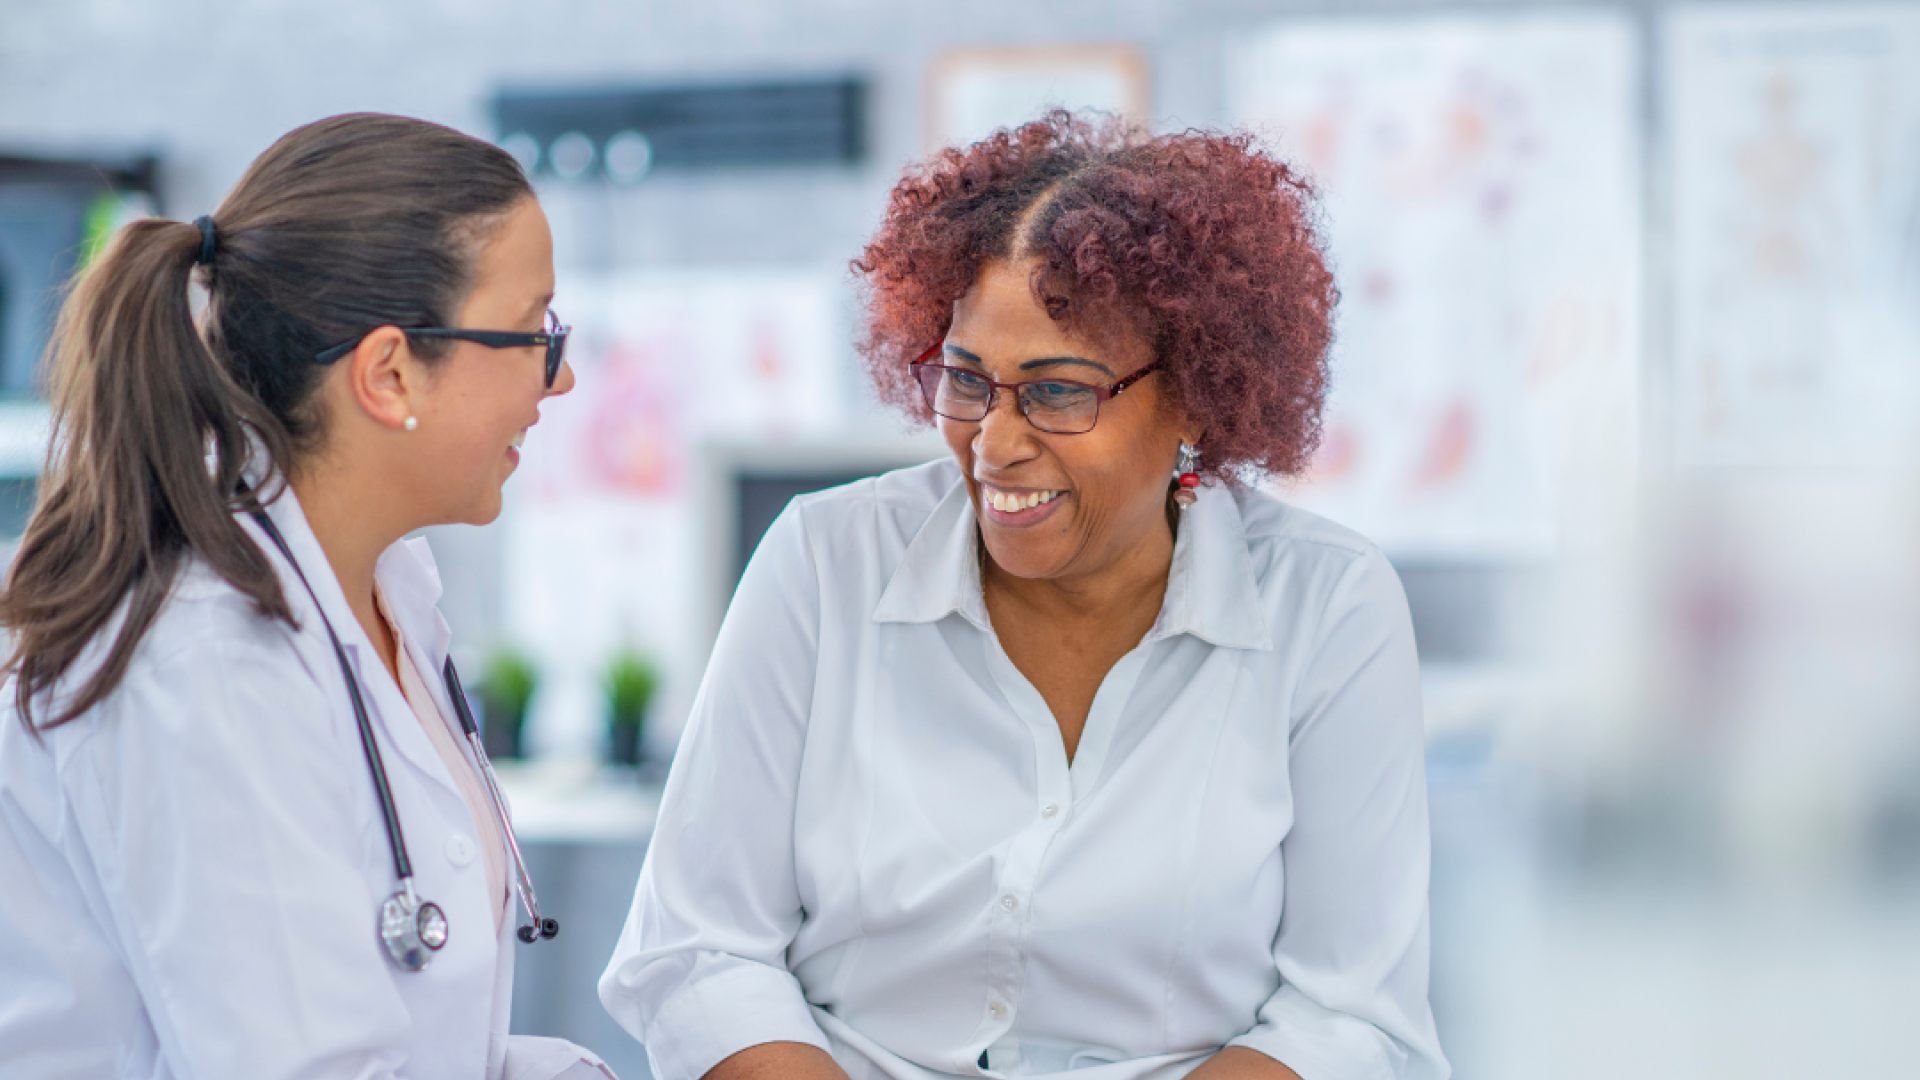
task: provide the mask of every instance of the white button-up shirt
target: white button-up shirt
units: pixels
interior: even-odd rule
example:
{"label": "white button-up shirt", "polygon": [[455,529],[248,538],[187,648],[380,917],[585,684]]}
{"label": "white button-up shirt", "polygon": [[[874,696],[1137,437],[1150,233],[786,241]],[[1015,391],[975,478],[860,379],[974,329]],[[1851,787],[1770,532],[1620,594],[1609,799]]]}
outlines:
{"label": "white button-up shirt", "polygon": [[[184,571],[111,696],[81,717],[32,738],[14,713],[12,681],[0,688],[0,1071],[9,1080],[78,1077],[412,1080],[552,1076],[588,1055],[562,1042],[509,1040],[513,920],[497,921],[498,904],[472,838],[482,834],[443,760],[359,625],[290,489],[269,511],[313,586],[357,673],[409,849],[419,895],[445,910],[450,938],[423,972],[403,972],[388,958],[378,935],[378,907],[397,888],[391,851],[339,664],[313,599],[252,521],[240,519],[272,561],[300,630],[260,617],[245,598],[198,560]],[[436,606],[441,584],[424,539],[397,543],[378,560],[377,580],[415,666],[438,674],[449,638]],[[454,715],[438,678],[425,687],[442,717]],[[67,687],[103,656],[102,638],[84,654]]]}
{"label": "white button-up shirt", "polygon": [[980,586],[973,512],[955,464],[942,461],[796,500],[767,534],[736,592],[676,760],[628,923],[599,990],[611,1014],[648,1046],[659,1080],[693,1080],[736,1051],[773,1040],[809,1043],[829,1051],[855,1079],[993,1075],[1032,1076],[1084,1069],[1083,1080],[1182,1076],[1226,1044],[1261,1050],[1309,1079],[1447,1076],[1428,1006],[1428,836],[1417,664],[1404,596],[1387,560],[1361,537],[1256,492],[1208,488],[1182,517],[1162,610],[1154,627],[1103,679],[1070,765],[1054,716],[993,635]]}

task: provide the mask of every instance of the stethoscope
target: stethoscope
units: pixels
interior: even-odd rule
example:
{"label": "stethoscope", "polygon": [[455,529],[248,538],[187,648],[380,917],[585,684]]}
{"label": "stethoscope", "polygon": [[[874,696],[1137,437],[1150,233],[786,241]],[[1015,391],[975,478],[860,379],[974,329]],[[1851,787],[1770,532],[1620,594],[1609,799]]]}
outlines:
{"label": "stethoscope", "polygon": [[[308,592],[327,631],[344,678],[385,825],[400,888],[379,909],[380,936],[393,961],[407,971],[422,971],[448,940],[448,921],[439,905],[420,899],[414,889],[411,863],[384,765],[354,670],[311,585],[280,532],[262,510],[252,510],[250,514],[290,564]],[[454,665],[450,656],[442,669],[446,690],[479,768],[513,864],[515,890],[531,923],[517,928],[518,939],[526,944],[558,935],[558,920],[541,916],[537,900],[507,809]]]}

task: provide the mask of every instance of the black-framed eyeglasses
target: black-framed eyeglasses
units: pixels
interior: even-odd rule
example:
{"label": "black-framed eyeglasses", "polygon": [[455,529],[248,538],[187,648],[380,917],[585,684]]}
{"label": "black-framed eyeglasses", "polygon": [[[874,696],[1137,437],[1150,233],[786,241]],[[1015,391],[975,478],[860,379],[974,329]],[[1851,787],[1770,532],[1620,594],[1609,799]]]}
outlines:
{"label": "black-framed eyeglasses", "polygon": [[[476,330],[453,328],[399,328],[409,336],[462,340],[497,349],[510,348],[544,347],[546,351],[544,374],[546,388],[552,388],[564,358],[565,344],[571,328],[561,325],[555,313],[548,310],[546,330],[536,333]],[[335,345],[315,355],[315,360],[322,364],[334,362],[353,350],[367,334],[363,334],[354,339]]]}
{"label": "black-framed eyeglasses", "polygon": [[1010,383],[997,382],[976,371],[931,363],[944,345],[935,345],[912,363],[911,368],[930,409],[939,416],[962,422],[980,422],[990,413],[1001,390],[1012,391],[1019,411],[1036,429],[1053,434],[1080,434],[1091,430],[1097,422],[1100,405],[1163,366],[1156,360],[1107,387],[1060,379],[1044,379]]}

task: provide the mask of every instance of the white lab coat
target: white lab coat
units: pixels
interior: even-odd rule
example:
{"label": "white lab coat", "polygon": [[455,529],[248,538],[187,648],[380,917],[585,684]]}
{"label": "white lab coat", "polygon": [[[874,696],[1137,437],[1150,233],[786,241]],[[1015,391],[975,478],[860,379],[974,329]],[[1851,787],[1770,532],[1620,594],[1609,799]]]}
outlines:
{"label": "white lab coat", "polygon": [[[202,1080],[347,1077],[375,1080],[555,1075],[567,1068],[550,1039],[521,1043],[511,1056],[507,1033],[513,973],[513,912],[498,927],[472,815],[417,718],[372,649],[290,490],[270,510],[358,672],[411,857],[418,894],[445,910],[451,937],[424,972],[405,972],[390,961],[377,934],[377,908],[397,888],[392,857],[341,670],[307,591],[251,520],[242,523],[272,557],[300,630],[266,619],[204,564],[193,563],[139,647],[119,688],[99,707],[34,739],[14,716],[9,682],[0,719],[0,926],[0,1071],[10,1080],[68,1077]],[[420,671],[438,675],[450,634],[436,607],[441,583],[425,540],[398,542],[377,563],[378,582]],[[425,680],[443,716],[454,716],[441,679]],[[72,676],[98,664],[108,635],[101,635]]]}

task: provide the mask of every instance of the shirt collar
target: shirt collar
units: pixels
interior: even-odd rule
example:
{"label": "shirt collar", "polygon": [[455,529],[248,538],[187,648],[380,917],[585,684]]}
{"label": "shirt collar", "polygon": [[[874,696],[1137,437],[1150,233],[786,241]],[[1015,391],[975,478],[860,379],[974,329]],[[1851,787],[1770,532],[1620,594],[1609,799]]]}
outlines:
{"label": "shirt collar", "polygon": [[960,477],[942,499],[907,548],[873,615],[875,622],[932,622],[956,611],[983,631],[991,629],[981,586],[977,528],[971,502],[964,479]]}
{"label": "shirt collar", "polygon": [[1261,600],[1261,586],[1255,575],[1239,504],[1231,492],[1217,484],[1198,488],[1196,502],[1183,511],[1161,612],[1148,640],[1186,632],[1221,647],[1266,651],[1273,648],[1269,624]]}
{"label": "shirt collar", "polygon": [[[1272,643],[1237,501],[1222,487],[1215,485],[1201,488],[1196,503],[1183,511],[1162,608],[1148,641],[1186,632],[1221,647],[1270,651]],[[955,611],[984,631],[991,630],[981,587],[976,522],[964,479],[958,479],[907,547],[873,614],[875,622],[934,622]]]}

